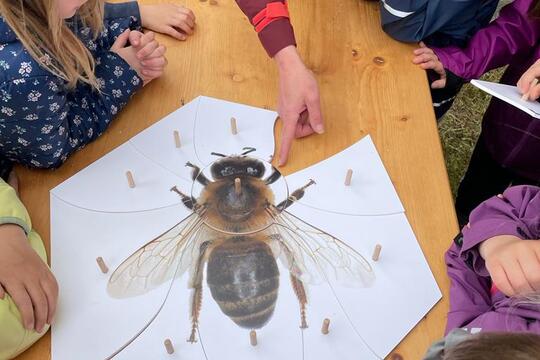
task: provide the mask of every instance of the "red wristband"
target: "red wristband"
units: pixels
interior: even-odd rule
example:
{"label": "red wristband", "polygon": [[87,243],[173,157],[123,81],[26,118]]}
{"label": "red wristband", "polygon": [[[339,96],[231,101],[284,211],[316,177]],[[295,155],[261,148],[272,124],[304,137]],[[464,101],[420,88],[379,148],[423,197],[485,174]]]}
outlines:
{"label": "red wristband", "polygon": [[286,2],[280,2],[276,2],[268,3],[265,8],[261,10],[258,14],[253,17],[252,23],[255,27],[256,32],[258,33],[271,23],[282,18],[289,18],[288,6]]}

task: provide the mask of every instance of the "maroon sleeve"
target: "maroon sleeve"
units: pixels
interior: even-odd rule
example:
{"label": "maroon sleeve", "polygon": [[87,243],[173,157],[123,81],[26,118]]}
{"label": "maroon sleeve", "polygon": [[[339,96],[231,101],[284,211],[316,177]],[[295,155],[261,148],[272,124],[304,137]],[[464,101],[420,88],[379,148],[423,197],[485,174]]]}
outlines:
{"label": "maroon sleeve", "polygon": [[[261,42],[270,57],[274,57],[274,55],[282,49],[290,45],[296,46],[296,43],[292,26],[289,20],[290,19],[282,18],[271,23],[267,26],[258,34]],[[236,0],[237,4],[246,15],[251,23],[253,18],[262,10],[265,8],[268,3],[279,1],[284,2],[280,0]]]}

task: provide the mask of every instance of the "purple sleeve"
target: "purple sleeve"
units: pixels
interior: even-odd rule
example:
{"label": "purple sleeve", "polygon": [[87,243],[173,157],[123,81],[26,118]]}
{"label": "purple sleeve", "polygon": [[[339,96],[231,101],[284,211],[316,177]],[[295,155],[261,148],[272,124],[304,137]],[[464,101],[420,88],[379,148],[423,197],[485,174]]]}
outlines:
{"label": "purple sleeve", "polygon": [[450,306],[445,334],[449,332],[453,329],[461,327],[469,323],[477,317],[490,310],[491,306],[490,295],[490,279],[485,277],[480,276],[470,269],[460,257],[458,247],[454,244],[446,253],[445,258],[448,275],[451,281],[450,292]]}
{"label": "purple sleeve", "polygon": [[497,19],[476,33],[465,48],[461,48],[454,46],[433,49],[445,68],[462,78],[469,80],[477,78],[488,71],[508,64],[511,58],[517,54],[529,52],[536,43],[540,37],[540,22],[530,19],[528,12],[533,0],[515,0],[514,2],[504,7]]}
{"label": "purple sleeve", "polygon": [[472,212],[469,224],[463,230],[463,245],[459,256],[465,261],[470,261],[475,272],[482,276],[489,276],[484,261],[478,252],[478,245],[484,241],[495,236],[504,235],[510,235],[525,239],[540,239],[540,188],[533,186],[515,186],[506,190],[503,195],[494,197],[484,202]]}
{"label": "purple sleeve", "polygon": [[[296,43],[293,28],[289,20],[290,19],[282,18],[273,22],[267,26],[258,34],[261,42],[270,57],[274,57],[277,52],[290,45],[296,46]],[[251,24],[253,18],[263,9],[265,8],[268,3],[280,1],[285,2],[281,0],[235,0],[240,8],[248,18]]]}

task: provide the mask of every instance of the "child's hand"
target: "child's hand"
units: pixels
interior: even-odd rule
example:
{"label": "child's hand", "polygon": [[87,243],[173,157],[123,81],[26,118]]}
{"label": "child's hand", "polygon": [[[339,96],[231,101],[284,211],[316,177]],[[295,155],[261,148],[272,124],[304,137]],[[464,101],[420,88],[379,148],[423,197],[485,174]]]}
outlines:
{"label": "child's hand", "polygon": [[422,69],[426,70],[430,69],[435,71],[436,73],[440,75],[440,79],[433,82],[430,86],[434,89],[438,89],[446,87],[446,81],[447,75],[443,65],[439,60],[436,54],[422,42],[420,43],[421,48],[414,50],[414,56],[413,63],[420,66]]}
{"label": "child's hand", "polygon": [[530,293],[540,291],[540,240],[523,240],[513,236],[503,235],[491,238],[485,241],[480,245],[479,250],[481,255],[484,259],[493,282],[499,290],[508,296],[521,295]]}
{"label": "child's hand", "polygon": [[141,20],[144,27],[157,32],[169,35],[179,40],[186,40],[187,36],[193,33],[196,19],[194,14],[191,10],[179,5],[171,4],[158,4],[156,5],[140,5]]}
{"label": "child's hand", "polygon": [[[166,65],[167,61],[164,55],[166,48],[155,40],[153,31],[145,34],[135,31],[127,30],[119,36],[111,48],[111,51],[115,52],[127,62],[138,74],[143,80],[145,86],[152,80],[161,76]],[[126,47],[128,40],[132,45]]]}
{"label": "child's hand", "polygon": [[528,94],[528,100],[535,101],[540,98],[540,84],[537,83],[536,85],[532,87],[530,86],[534,79],[540,79],[540,60],[538,60],[524,73],[518,82],[517,85],[522,94]]}
{"label": "child's hand", "polygon": [[13,224],[0,225],[0,298],[4,299],[6,292],[10,295],[21,313],[23,324],[26,329],[41,332],[46,324],[51,324],[55,314],[58,294],[58,284],[47,266],[31,247],[22,228]]}

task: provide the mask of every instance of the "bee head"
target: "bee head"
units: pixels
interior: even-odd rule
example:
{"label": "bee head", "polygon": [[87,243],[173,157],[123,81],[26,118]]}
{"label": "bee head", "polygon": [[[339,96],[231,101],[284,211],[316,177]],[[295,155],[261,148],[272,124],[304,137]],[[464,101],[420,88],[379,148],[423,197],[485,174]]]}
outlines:
{"label": "bee head", "polygon": [[265,173],[265,165],[259,160],[246,155],[256,150],[253,148],[244,148],[245,151],[241,154],[228,156],[218,153],[211,153],[214,155],[222,157],[213,163],[210,170],[214,179],[222,179],[227,177],[248,176],[262,178]]}

